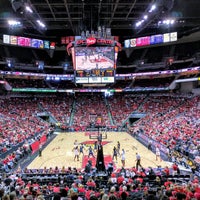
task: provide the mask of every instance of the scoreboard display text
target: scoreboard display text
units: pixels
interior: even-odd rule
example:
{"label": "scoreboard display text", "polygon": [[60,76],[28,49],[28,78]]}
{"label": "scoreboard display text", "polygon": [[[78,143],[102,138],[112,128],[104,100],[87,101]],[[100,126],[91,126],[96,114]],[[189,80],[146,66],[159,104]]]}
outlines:
{"label": "scoreboard display text", "polygon": [[110,77],[114,76],[114,69],[93,69],[91,70],[77,70],[76,73],[76,77]]}

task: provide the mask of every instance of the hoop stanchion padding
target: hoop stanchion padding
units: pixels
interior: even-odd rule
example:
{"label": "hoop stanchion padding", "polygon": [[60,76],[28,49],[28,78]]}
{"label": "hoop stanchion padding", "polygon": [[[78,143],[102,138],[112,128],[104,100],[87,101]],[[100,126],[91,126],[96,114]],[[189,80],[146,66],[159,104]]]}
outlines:
{"label": "hoop stanchion padding", "polygon": [[[97,135],[89,135],[89,138],[92,139],[98,139],[99,136]],[[102,134],[102,139],[107,139],[107,134]]]}

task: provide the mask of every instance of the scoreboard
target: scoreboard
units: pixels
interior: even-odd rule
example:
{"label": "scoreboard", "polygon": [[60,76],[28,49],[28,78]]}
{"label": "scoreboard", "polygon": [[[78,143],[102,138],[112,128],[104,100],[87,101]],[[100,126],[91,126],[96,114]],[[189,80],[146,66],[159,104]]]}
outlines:
{"label": "scoreboard", "polygon": [[92,70],[79,70],[75,71],[75,82],[78,83],[112,83],[116,80],[114,78],[115,74],[115,70],[113,69],[94,69]]}
{"label": "scoreboard", "polygon": [[76,47],[74,50],[74,58],[75,78],[75,82],[78,83],[91,83],[100,83],[98,84],[105,83],[114,83],[115,79],[114,80],[115,75],[116,59],[117,54],[116,56],[115,48],[113,47],[105,46],[107,47],[92,46],[94,47]]}

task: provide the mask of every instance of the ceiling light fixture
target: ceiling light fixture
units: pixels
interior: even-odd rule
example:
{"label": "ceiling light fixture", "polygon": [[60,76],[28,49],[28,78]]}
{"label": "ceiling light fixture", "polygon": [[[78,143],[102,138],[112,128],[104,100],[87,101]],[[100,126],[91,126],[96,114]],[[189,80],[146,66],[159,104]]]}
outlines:
{"label": "ceiling light fixture", "polygon": [[144,15],[143,19],[145,20],[148,19],[148,15]]}
{"label": "ceiling light fixture", "polygon": [[30,13],[33,13],[33,11],[30,6],[25,6],[25,10]]}
{"label": "ceiling light fixture", "polygon": [[11,26],[20,26],[21,24],[21,22],[16,20],[8,20],[8,24]]}
{"label": "ceiling light fixture", "polygon": [[40,27],[45,28],[47,26],[42,22],[40,21],[42,20],[38,20],[36,21]]}
{"label": "ceiling light fixture", "polygon": [[156,8],[156,4],[153,4],[148,12],[150,13],[154,11]]}

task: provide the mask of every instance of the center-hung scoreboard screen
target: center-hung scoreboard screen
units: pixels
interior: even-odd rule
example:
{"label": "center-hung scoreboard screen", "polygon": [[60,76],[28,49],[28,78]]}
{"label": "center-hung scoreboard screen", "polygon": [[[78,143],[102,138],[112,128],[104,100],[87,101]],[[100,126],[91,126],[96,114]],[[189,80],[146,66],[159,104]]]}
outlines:
{"label": "center-hung scoreboard screen", "polygon": [[90,83],[113,83],[115,79],[115,73],[116,65],[117,53],[118,53],[115,48],[116,47],[108,46],[97,46],[95,47],[76,47],[75,46],[73,55],[74,54],[73,59],[75,71],[75,82],[78,83],[85,83],[83,84]]}

